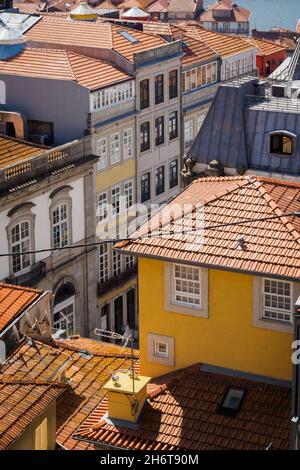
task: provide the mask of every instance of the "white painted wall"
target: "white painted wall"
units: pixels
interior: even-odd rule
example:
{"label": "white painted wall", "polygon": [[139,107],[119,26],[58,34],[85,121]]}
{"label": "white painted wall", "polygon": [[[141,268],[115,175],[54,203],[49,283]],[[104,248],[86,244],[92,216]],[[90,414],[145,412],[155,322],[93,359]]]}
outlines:
{"label": "white painted wall", "polygon": [[[252,69],[256,69],[256,50],[254,47],[253,49],[226,57],[222,59],[221,76],[221,80],[223,80],[227,77],[228,79],[228,73],[226,76],[226,70],[228,70],[232,71],[232,65],[234,68],[234,70],[236,70],[236,66],[238,62],[238,61],[242,61],[245,60],[247,65],[248,64],[252,64]],[[236,75],[231,75],[232,77],[244,72],[241,69],[240,72],[235,74]]]}

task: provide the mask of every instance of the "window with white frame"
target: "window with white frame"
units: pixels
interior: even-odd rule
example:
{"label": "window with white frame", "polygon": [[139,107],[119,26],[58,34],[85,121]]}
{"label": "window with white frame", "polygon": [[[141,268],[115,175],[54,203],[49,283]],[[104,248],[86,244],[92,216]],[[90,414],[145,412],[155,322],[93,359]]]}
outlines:
{"label": "window with white frame", "polygon": [[183,73],[184,83],[184,91],[186,92],[194,90],[213,83],[217,82],[217,63],[213,62],[208,64],[191,69]]}
{"label": "window with white frame", "polygon": [[100,222],[106,219],[107,218],[108,210],[107,203],[108,205],[107,197],[107,193],[105,192],[102,193],[98,195],[97,215],[97,221]]}
{"label": "window with white frame", "polygon": [[61,330],[65,330],[68,336],[74,335],[75,331],[75,297],[71,297],[66,300],[58,304],[54,308],[54,320],[53,325],[54,329]]}
{"label": "window with white frame", "polygon": [[133,155],[133,134],[132,129],[125,129],[123,133],[123,149],[124,159],[127,159],[132,157]]}
{"label": "window with white frame", "polygon": [[97,162],[97,170],[99,170],[103,169],[107,167],[107,139],[108,138],[104,137],[102,138],[98,138],[96,141],[96,153],[99,157],[98,161]]}
{"label": "window with white frame", "polygon": [[133,267],[134,263],[134,257],[129,255],[126,255],[125,258],[125,269],[127,270]]}
{"label": "window with white frame", "polygon": [[99,245],[99,281],[102,283],[108,280],[109,278],[109,256],[108,245],[107,243],[103,243]]}
{"label": "window with white frame", "polygon": [[120,187],[118,186],[113,188],[112,187],[111,196],[111,202],[113,209],[113,215],[118,215],[120,212]]}
{"label": "window with white frame", "polygon": [[110,143],[111,163],[112,164],[118,163],[120,160],[120,138],[119,133],[116,133],[111,136]]}
{"label": "window with white frame", "polygon": [[108,107],[114,106],[120,103],[128,101],[134,98],[135,92],[134,81],[129,81],[127,82],[103,89],[92,93],[91,96],[91,111],[96,111]]}
{"label": "window with white frame", "polygon": [[23,221],[14,225],[11,230],[11,251],[13,255],[12,260],[12,270],[14,274],[19,273],[30,268],[31,264],[31,255],[25,252],[31,251],[31,242],[30,225],[29,221]]}
{"label": "window with white frame", "polygon": [[54,208],[52,212],[52,230],[53,248],[58,249],[68,245],[69,241],[68,228],[68,207],[66,203],[61,203]]}
{"label": "window with white frame", "polygon": [[189,121],[185,121],[184,126],[184,135],[185,145],[187,146],[191,144],[193,140],[193,121],[191,120],[187,120]]}
{"label": "window with white frame", "polygon": [[117,251],[113,251],[113,261],[112,265],[113,275],[115,276],[121,273],[121,256]]}
{"label": "window with white frame", "polygon": [[154,342],[154,355],[158,357],[162,357],[164,358],[168,357],[168,343],[156,340]]}
{"label": "window with white frame", "polygon": [[201,291],[200,268],[195,267],[177,264],[173,265],[173,301],[174,303],[187,306],[200,308],[201,302]]}
{"label": "window with white frame", "polygon": [[263,279],[263,318],[272,320],[276,320],[284,322],[290,322],[292,314],[292,284],[288,282],[271,279]]}
{"label": "window with white frame", "polygon": [[200,132],[199,131],[202,126],[205,119],[205,115],[203,114],[197,116],[196,125],[196,132]]}
{"label": "window with white frame", "polygon": [[131,181],[127,181],[124,185],[125,204],[125,208],[127,209],[130,208],[133,204],[133,182]]}

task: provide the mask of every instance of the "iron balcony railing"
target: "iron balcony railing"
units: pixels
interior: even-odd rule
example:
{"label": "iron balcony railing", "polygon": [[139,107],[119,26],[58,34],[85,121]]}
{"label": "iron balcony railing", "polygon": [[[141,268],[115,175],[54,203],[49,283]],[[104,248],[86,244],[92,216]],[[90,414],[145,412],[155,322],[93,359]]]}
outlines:
{"label": "iron balcony railing", "polygon": [[137,274],[137,263],[129,268],[125,271],[117,275],[112,277],[106,281],[104,282],[98,282],[97,289],[97,294],[98,296],[102,296],[114,289],[121,287],[132,278],[136,276]]}
{"label": "iron balcony railing", "polygon": [[31,266],[31,270],[26,273],[18,275],[15,275],[8,278],[6,278],[5,282],[18,286],[31,287],[35,286],[36,284],[46,276],[46,266],[45,262],[41,261]]}

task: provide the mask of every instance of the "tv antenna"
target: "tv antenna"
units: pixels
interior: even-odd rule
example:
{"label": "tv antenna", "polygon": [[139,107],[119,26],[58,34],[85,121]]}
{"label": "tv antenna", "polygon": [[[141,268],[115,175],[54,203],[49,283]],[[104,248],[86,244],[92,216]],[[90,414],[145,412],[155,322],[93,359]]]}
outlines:
{"label": "tv antenna", "polygon": [[[118,333],[102,329],[95,328],[94,332],[96,336],[101,336],[99,337],[106,338],[116,340],[122,340],[122,352],[130,342],[131,354],[131,367],[132,387],[133,397],[132,410],[135,415],[138,408],[139,403],[136,399],[135,389],[135,385],[134,380],[135,382],[134,361],[133,344],[134,338],[128,325],[127,324],[123,335]],[[118,381],[119,379],[117,374],[112,374],[112,381]]]}

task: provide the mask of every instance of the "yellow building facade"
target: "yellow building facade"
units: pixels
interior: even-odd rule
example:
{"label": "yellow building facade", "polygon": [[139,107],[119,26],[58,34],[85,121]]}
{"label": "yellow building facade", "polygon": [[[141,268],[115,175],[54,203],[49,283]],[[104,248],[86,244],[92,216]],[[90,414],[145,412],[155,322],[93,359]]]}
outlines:
{"label": "yellow building facade", "polygon": [[[174,264],[155,259],[139,257],[139,298],[140,332],[140,352],[141,374],[153,377],[200,362],[211,365],[283,380],[291,380],[292,374],[291,350],[292,342],[292,325],[288,323],[262,319],[261,310],[262,286],[265,278],[245,274],[214,269],[204,269],[199,266],[201,282],[201,308],[188,310],[172,303],[172,281]],[[293,300],[300,296],[300,283],[286,283],[286,288],[290,289]]]}

